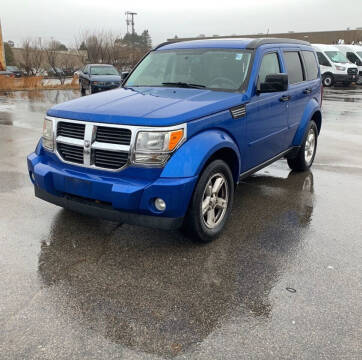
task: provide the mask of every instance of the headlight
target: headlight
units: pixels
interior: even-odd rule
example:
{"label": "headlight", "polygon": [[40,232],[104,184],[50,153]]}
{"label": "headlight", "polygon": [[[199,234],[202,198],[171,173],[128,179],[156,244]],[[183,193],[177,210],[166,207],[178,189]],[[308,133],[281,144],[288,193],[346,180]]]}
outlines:
{"label": "headlight", "polygon": [[43,146],[47,149],[51,151],[53,151],[54,147],[53,134],[53,121],[47,118],[44,119],[43,128],[43,133],[42,140]]}
{"label": "headlight", "polygon": [[341,71],[345,71],[347,69],[345,67],[336,65],[337,66],[335,66],[337,70]]}
{"label": "headlight", "polygon": [[133,161],[137,164],[152,165],[163,165],[168,159],[170,155],[185,139],[185,129],[181,128],[170,131],[140,131],[137,136]]}

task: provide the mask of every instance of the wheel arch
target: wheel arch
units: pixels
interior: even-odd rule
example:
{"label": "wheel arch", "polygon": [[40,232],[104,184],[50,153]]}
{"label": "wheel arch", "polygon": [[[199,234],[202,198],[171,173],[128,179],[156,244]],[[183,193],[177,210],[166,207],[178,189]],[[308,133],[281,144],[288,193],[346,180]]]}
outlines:
{"label": "wheel arch", "polygon": [[318,135],[320,131],[322,123],[322,116],[320,106],[318,102],[314,99],[311,99],[307,105],[304,112],[301,120],[297,130],[294,136],[293,143],[292,141],[293,146],[299,146],[302,144],[305,134],[307,128],[310,121],[313,120],[315,121],[318,129]]}
{"label": "wheel arch", "polygon": [[233,175],[234,181],[236,184],[238,181],[240,172],[241,164],[239,148],[233,139],[225,132],[219,129],[210,129],[197,134],[191,138],[180,147],[167,163],[161,174],[161,177],[185,177],[198,176],[209,163],[216,159],[224,160],[230,168]]}

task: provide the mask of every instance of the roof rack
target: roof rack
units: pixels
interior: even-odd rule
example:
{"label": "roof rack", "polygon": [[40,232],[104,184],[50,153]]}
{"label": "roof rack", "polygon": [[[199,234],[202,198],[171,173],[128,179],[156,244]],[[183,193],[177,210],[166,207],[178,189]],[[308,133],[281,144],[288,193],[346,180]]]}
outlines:
{"label": "roof rack", "polygon": [[[262,45],[271,44],[278,44],[276,43],[289,44],[310,45],[310,43],[306,41],[294,39],[286,38],[256,38],[251,40],[251,42],[247,45],[246,49],[253,50],[257,48]],[[153,50],[156,50],[164,46],[175,43],[180,42],[188,42],[204,40],[216,40],[214,39],[221,40],[237,40],[238,38],[220,38],[198,38],[186,40],[178,39],[173,40],[175,41],[167,41],[160,44],[156,46]],[[239,38],[242,41],[248,38]]]}
{"label": "roof rack", "polygon": [[310,43],[306,41],[294,39],[284,38],[256,38],[250,42],[247,46],[247,49],[253,50],[262,45],[271,44],[281,43],[286,44],[293,44],[306,45],[310,45]]}

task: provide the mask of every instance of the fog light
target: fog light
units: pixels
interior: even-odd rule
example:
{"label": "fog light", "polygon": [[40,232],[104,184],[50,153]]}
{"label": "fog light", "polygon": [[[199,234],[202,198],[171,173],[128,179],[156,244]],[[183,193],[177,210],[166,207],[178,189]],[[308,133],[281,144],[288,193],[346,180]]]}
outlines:
{"label": "fog light", "polygon": [[160,198],[156,198],[154,203],[157,210],[162,211],[164,211],[166,208],[166,204],[164,200]]}

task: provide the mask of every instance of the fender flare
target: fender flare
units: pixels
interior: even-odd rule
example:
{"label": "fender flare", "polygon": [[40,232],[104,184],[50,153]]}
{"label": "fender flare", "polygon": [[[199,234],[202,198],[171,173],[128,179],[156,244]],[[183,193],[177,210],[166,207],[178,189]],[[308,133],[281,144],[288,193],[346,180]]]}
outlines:
{"label": "fender flare", "polygon": [[303,114],[301,121],[295,134],[292,142],[293,146],[299,146],[301,145],[305,135],[305,132],[310,121],[313,117],[316,112],[321,112],[321,109],[319,103],[314,98],[309,101],[309,102],[306,107]]}
{"label": "fender flare", "polygon": [[241,165],[239,148],[232,138],[225,132],[219,129],[214,129],[199,133],[189,139],[178,149],[167,163],[161,174],[161,178],[189,177],[198,176],[208,160],[214,154],[219,150],[224,149],[231,149],[236,155],[238,160],[237,169],[233,173],[237,174],[237,179],[240,173],[240,167]]}

